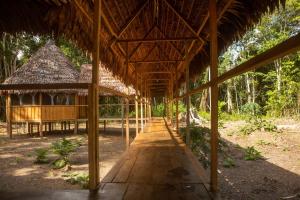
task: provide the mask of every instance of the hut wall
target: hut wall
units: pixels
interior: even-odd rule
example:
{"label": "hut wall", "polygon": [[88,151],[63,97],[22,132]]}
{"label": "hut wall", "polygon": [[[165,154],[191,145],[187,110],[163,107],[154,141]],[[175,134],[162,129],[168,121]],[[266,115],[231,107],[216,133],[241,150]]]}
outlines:
{"label": "hut wall", "polygon": [[87,100],[87,96],[79,96],[78,99],[78,119],[87,119],[88,113]]}

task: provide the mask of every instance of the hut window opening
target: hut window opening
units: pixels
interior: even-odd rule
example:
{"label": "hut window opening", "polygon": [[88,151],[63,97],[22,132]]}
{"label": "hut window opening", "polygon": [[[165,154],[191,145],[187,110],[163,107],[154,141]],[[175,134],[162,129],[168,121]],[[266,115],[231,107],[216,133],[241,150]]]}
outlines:
{"label": "hut window opening", "polygon": [[21,106],[24,105],[32,105],[32,98],[30,94],[24,94],[19,96],[20,100],[20,104]]}
{"label": "hut window opening", "polygon": [[32,105],[36,105],[37,99],[36,100],[37,96],[36,98],[36,93],[32,93],[34,94],[31,94],[31,103]]}

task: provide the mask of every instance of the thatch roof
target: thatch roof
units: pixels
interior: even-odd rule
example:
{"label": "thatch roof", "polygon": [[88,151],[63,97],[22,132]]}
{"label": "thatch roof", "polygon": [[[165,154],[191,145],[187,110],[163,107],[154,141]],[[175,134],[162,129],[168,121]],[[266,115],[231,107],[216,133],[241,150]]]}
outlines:
{"label": "thatch roof", "polygon": [[[110,89],[119,93],[121,93],[125,95],[133,95],[135,94],[135,90],[131,86],[127,87],[125,84],[115,77],[114,77],[113,73],[100,64],[99,67],[99,86]],[[91,83],[92,77],[92,65],[90,64],[85,64],[81,66],[80,74],[78,82],[81,83]],[[100,88],[100,94],[105,96],[110,95],[115,95],[106,91],[104,93]],[[87,90],[81,90],[78,95],[87,95]]]}
{"label": "thatch roof", "polygon": [[[79,76],[79,72],[72,64],[60,49],[55,45],[53,41],[48,41],[45,46],[41,47],[36,53],[32,55],[28,62],[19,68],[8,78],[4,82],[4,84],[38,84],[61,83],[76,83]],[[77,90],[48,90],[42,92],[52,92],[75,93]],[[23,93],[34,92],[25,90],[25,91],[18,90],[10,92],[17,93]],[[39,91],[33,91],[36,92],[41,92]]]}
{"label": "thatch roof", "polygon": [[[103,0],[102,13],[102,19],[100,57],[101,61],[112,71],[114,75],[118,76],[127,83],[135,84],[135,70],[142,68],[174,71],[175,67],[181,72],[185,69],[182,60],[188,59],[192,61],[190,65],[190,74],[195,76],[202,72],[209,62],[209,47],[208,0],[165,0],[157,1],[145,0],[141,1],[135,0]],[[93,43],[92,32],[93,0],[29,0],[25,1],[11,0],[9,1],[0,1],[0,33],[4,31],[12,33],[23,31],[35,33],[52,33],[56,35],[63,35],[76,42],[78,46],[91,52]],[[218,0],[217,6],[218,12],[218,30],[219,52],[232,43],[232,41],[244,34],[246,30],[258,22],[263,14],[272,11],[281,4],[284,4],[285,0]],[[119,40],[143,39],[147,38],[148,42],[128,42],[128,50],[131,63],[128,70],[125,64],[126,52],[126,43]],[[158,61],[161,60],[170,60],[174,62],[165,62],[160,65],[156,63],[136,63],[136,61]],[[149,39],[156,39],[177,38],[177,40],[152,42]],[[143,77],[155,79],[163,75],[150,74]]]}

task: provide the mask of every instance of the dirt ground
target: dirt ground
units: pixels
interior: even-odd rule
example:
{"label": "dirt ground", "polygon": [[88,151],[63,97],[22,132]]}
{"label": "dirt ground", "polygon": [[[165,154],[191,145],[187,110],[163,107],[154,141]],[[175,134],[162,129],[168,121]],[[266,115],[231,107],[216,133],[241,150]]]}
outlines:
{"label": "dirt ground", "polygon": [[[63,175],[68,173],[79,172],[88,173],[88,167],[87,136],[82,128],[79,134],[73,134],[73,131],[64,131],[66,132],[57,131],[45,134],[45,137],[41,138],[37,134],[33,137],[26,134],[21,134],[22,128],[17,131],[14,131],[14,136],[12,140],[8,139],[6,135],[6,124],[1,122],[0,127],[0,191],[20,191],[24,190],[31,191],[36,191],[60,189],[81,189],[81,186],[77,185],[73,185],[65,181]],[[80,140],[82,144],[77,151],[72,154],[70,159],[71,163],[71,170],[67,171],[64,169],[57,170],[51,169],[50,164],[34,164],[35,158],[34,150],[37,148],[46,148],[50,147],[52,143],[64,137],[67,139],[73,139]],[[109,124],[105,133],[100,131],[99,143],[100,149],[100,175],[102,179],[119,159],[125,149],[125,142],[121,135],[122,135],[120,127],[119,127],[114,124]],[[130,130],[131,135],[134,135],[134,129]]]}
{"label": "dirt ground", "polygon": [[[221,137],[225,140],[228,146],[225,152],[234,159],[235,167],[229,168],[225,168],[223,165],[224,156],[220,156],[219,165],[219,179],[221,199],[273,200],[280,199],[300,199],[300,122],[289,119],[277,120],[275,122],[280,131],[276,133],[257,131],[248,136],[244,136],[236,133],[239,127],[243,126],[244,122],[241,121],[225,123],[225,127],[220,130]],[[260,152],[263,158],[255,161],[247,161],[244,159],[245,149],[250,146],[254,146]]]}

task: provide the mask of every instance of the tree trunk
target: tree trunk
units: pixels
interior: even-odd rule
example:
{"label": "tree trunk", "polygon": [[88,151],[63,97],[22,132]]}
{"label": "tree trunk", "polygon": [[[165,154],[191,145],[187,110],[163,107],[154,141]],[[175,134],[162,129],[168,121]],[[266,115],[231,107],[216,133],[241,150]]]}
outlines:
{"label": "tree trunk", "polygon": [[251,103],[251,95],[250,82],[249,75],[247,72],[245,75],[246,92],[247,96],[247,102],[250,103]]}
{"label": "tree trunk", "polygon": [[232,112],[233,108],[232,96],[231,91],[231,81],[230,81],[226,84],[227,88],[226,86],[227,100],[227,112],[230,113]]}
{"label": "tree trunk", "polygon": [[208,90],[203,90],[200,101],[200,103],[199,107],[201,111],[207,111],[207,102],[208,94]]}
{"label": "tree trunk", "polygon": [[233,85],[235,93],[235,97],[236,105],[237,113],[239,114],[240,113],[239,108],[239,104],[238,93],[236,83],[234,79],[233,84]]}

